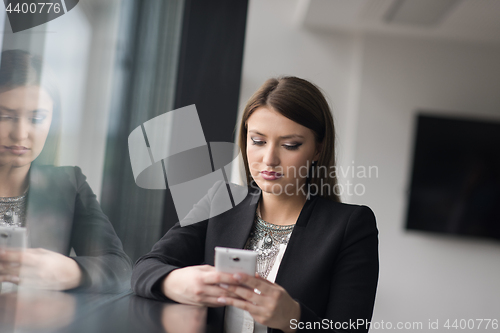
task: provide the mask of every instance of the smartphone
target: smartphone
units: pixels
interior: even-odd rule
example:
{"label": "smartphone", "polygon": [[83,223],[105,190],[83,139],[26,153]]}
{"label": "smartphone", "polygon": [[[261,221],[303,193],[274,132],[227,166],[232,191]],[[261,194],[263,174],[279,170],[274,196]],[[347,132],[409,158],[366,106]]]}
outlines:
{"label": "smartphone", "polygon": [[23,249],[27,247],[27,235],[26,228],[22,227],[11,228],[9,227],[0,227],[0,247]]}
{"label": "smartphone", "polygon": [[229,273],[233,274],[236,273],[244,273],[249,275],[254,276],[256,271],[257,255],[256,251],[240,249],[229,248],[221,247],[215,247],[215,267],[217,271]]}

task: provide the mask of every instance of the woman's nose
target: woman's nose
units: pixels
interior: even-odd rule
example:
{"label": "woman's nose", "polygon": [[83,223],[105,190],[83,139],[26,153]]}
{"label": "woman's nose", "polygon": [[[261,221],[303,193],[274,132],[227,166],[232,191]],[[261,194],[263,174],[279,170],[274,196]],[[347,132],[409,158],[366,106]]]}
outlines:
{"label": "woman's nose", "polygon": [[275,147],[274,147],[270,145],[266,148],[266,150],[264,154],[263,161],[266,165],[274,167],[279,165],[280,164],[280,160],[277,152]]}
{"label": "woman's nose", "polygon": [[14,141],[19,142],[28,138],[30,129],[30,125],[28,121],[29,120],[24,117],[18,117],[12,124],[12,128],[10,132],[10,136]]}

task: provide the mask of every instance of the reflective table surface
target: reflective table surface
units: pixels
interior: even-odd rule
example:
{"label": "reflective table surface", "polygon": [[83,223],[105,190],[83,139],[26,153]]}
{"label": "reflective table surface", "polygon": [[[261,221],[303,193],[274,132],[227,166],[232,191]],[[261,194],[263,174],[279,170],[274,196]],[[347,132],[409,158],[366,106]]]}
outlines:
{"label": "reflective table surface", "polygon": [[207,308],[158,301],[147,299],[134,295],[131,290],[118,294],[97,294],[28,290],[20,289],[16,292],[0,294],[0,333],[18,333],[73,332],[78,333],[122,332],[120,333],[139,332],[161,333],[165,332],[178,333],[191,333],[205,332]]}

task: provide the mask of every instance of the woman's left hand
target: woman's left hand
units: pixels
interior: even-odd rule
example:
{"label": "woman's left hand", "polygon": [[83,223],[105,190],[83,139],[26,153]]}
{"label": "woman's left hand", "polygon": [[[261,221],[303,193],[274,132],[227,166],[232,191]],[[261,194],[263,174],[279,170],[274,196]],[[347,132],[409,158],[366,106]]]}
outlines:
{"label": "woman's left hand", "polygon": [[294,332],[290,326],[290,320],[295,319],[300,320],[300,307],[299,303],[292,299],[283,287],[269,281],[258,276],[254,277],[244,274],[234,274],[233,276],[240,284],[220,285],[225,288],[244,299],[243,300],[227,297],[221,297],[217,300],[221,303],[234,306],[250,313],[254,320],[268,327],[280,329],[285,332]]}
{"label": "woman's left hand", "polygon": [[23,250],[5,249],[0,250],[0,281],[5,281],[20,284],[23,286],[51,290],[65,290],[75,288],[81,284],[82,276],[82,272],[75,260],[56,252],[40,248],[31,248]]}

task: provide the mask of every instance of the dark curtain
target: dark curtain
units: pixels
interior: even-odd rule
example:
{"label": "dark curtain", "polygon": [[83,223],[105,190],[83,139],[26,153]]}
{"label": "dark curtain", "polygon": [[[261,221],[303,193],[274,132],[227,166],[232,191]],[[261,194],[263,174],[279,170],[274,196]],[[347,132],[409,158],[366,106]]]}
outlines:
{"label": "dark curtain", "polygon": [[114,81],[113,104],[110,118],[101,203],[104,211],[109,217],[123,243],[126,252],[133,260],[150,251],[152,245],[178,220],[169,190],[148,190],[140,188],[134,182],[128,151],[128,136],[133,129],[154,117],[169,111],[192,104],[196,105],[207,142],[225,141],[234,143],[234,130],[236,125],[248,0],[163,0],[133,1],[124,2],[117,57],[117,67]]}

